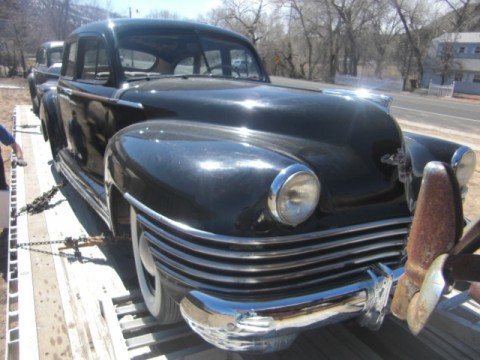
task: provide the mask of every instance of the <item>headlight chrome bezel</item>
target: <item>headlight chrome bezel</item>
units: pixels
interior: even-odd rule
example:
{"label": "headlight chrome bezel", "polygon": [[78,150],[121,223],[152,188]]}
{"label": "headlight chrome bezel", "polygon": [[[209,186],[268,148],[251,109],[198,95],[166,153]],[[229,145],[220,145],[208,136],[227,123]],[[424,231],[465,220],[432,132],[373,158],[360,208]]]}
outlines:
{"label": "headlight chrome bezel", "polygon": [[476,165],[476,155],[474,151],[470,148],[466,146],[461,146],[463,147],[458,148],[452,157],[451,162],[451,166],[456,176],[457,180],[459,184],[462,197],[464,197],[467,191],[467,185],[474,173]]}
{"label": "headlight chrome bezel", "polygon": [[[282,170],[275,178],[270,188],[268,199],[268,207],[271,214],[275,220],[282,224],[290,226],[295,226],[307,220],[314,212],[319,202],[321,190],[321,185],[315,173],[309,168],[302,164],[294,164]],[[292,189],[301,178],[309,182],[312,187],[313,194],[306,194],[310,197],[308,202],[303,201],[293,208],[287,204],[282,203],[282,199],[290,198],[285,192],[291,191]],[[296,211],[286,213],[283,209],[288,209]]]}

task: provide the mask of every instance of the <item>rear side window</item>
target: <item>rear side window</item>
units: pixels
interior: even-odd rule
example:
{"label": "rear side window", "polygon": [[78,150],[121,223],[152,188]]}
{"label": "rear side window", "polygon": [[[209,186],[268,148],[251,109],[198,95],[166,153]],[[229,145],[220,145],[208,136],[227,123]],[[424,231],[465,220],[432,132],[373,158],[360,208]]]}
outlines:
{"label": "rear side window", "polygon": [[110,68],[108,62],[106,49],[103,41],[97,38],[87,38],[82,41],[81,51],[80,55],[81,67],[80,75],[78,79],[81,80],[93,83],[100,84],[107,82],[110,76]]}

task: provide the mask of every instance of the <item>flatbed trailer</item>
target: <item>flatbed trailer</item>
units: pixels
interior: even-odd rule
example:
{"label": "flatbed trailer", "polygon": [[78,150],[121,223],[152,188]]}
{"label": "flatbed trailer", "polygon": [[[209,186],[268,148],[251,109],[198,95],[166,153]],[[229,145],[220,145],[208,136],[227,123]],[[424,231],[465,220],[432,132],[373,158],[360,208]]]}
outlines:
{"label": "flatbed trailer", "polygon": [[[410,334],[405,324],[389,315],[380,331],[370,331],[353,321],[304,332],[292,347],[282,352],[258,356],[228,352],[214,348],[202,340],[183,323],[169,326],[159,325],[148,313],[139,293],[130,242],[118,240],[90,246],[65,246],[65,239],[77,240],[108,235],[109,230],[70,185],[62,185],[64,180],[54,167],[49,146],[43,139],[40,129],[40,122],[28,106],[16,106],[13,115],[13,128],[17,140],[22,146],[28,167],[12,167],[10,199],[11,215],[8,242],[9,246],[7,280],[6,337],[5,359],[47,359],[51,358],[74,359],[273,359],[404,359],[451,358],[476,359],[480,358],[480,307],[464,293],[457,292],[442,301],[429,326],[417,337]],[[35,211],[25,211],[25,206],[56,188],[48,204]]]}

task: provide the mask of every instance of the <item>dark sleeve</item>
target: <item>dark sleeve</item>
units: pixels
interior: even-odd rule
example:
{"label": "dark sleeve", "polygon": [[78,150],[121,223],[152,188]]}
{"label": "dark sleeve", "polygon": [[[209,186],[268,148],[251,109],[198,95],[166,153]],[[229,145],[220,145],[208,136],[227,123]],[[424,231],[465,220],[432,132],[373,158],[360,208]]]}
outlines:
{"label": "dark sleeve", "polygon": [[0,142],[7,146],[9,146],[15,143],[15,139],[14,138],[10,133],[4,126],[0,124]]}

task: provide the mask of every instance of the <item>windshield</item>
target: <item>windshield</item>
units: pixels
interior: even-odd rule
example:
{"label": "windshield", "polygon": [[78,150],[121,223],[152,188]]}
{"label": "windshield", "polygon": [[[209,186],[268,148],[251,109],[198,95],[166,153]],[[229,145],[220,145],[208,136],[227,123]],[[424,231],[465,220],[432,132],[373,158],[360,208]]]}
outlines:
{"label": "windshield", "polygon": [[51,65],[60,63],[61,65],[62,59],[63,47],[59,47],[57,48],[53,48],[49,49],[48,54],[48,66],[52,66]]}
{"label": "windshield", "polygon": [[139,79],[168,76],[211,76],[228,77],[255,80],[263,80],[260,67],[251,51],[241,43],[235,41],[203,36],[191,33],[168,33],[163,30],[161,34],[152,34],[151,32],[143,34],[127,34],[119,38],[119,54],[125,78],[129,81]]}

